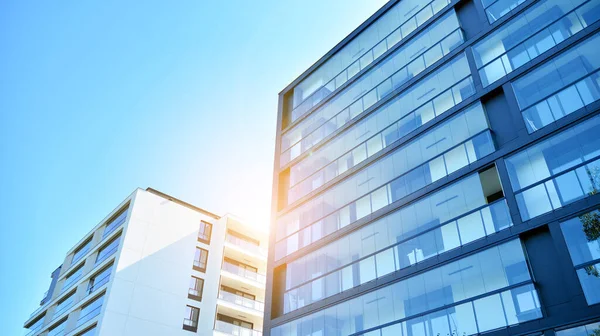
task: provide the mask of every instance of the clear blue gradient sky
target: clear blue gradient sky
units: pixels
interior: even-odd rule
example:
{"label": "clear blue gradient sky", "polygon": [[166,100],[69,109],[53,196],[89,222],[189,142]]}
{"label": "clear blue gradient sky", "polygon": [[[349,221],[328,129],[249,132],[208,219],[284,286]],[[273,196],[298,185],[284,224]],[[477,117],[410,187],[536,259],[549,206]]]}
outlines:
{"label": "clear blue gradient sky", "polygon": [[0,320],[0,335],[21,335],[23,322],[35,308],[49,284],[50,274],[63,260],[64,254],[111,210],[137,187],[152,187],[219,214],[232,212],[266,228],[269,218],[277,97],[277,93],[386,2],[382,0],[315,0],[293,1],[269,0],[247,1],[194,0],[184,1],[39,1],[5,0],[0,3]]}

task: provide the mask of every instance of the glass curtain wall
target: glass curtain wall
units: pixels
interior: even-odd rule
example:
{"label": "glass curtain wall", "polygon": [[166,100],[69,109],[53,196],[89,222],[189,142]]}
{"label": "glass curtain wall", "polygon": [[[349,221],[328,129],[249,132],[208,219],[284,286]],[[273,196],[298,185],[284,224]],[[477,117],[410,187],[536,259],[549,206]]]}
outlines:
{"label": "glass curtain wall", "polygon": [[298,232],[308,233],[308,237],[303,238],[303,245],[311,243],[383,207],[404,197],[493,152],[495,149],[483,109],[474,109],[458,115],[403,146],[338,184],[283,216],[278,221],[278,234],[290,233],[279,240],[288,247],[276,253],[278,257],[289,254],[298,249]]}
{"label": "glass curtain wall", "polygon": [[384,54],[388,50],[396,45],[429,19],[447,6],[451,2],[447,0],[435,0],[431,1],[411,0],[403,0],[396,4],[317,69],[300,82],[294,89],[292,103],[291,121],[293,122],[305,114],[313,107]]}
{"label": "glass curtain wall", "polygon": [[456,15],[452,10],[432,26],[422,32],[407,44],[403,46],[379,64],[336,95],[333,99],[327,102],[314,111],[304,120],[282,135],[280,166],[283,166],[293,159],[314,146],[330,134],[340,128],[358,115],[389,95],[396,89],[435,63],[465,41]]}
{"label": "glass curtain wall", "polygon": [[568,38],[600,19],[600,0],[544,0],[537,3],[488,36],[473,47],[474,57],[484,88],[517,69]]}
{"label": "glass curtain wall", "polygon": [[512,188],[515,193],[520,213],[523,220],[528,220],[596,193],[600,190],[600,161],[598,157],[600,153],[600,116],[595,116],[509,157],[505,160]]}
{"label": "glass curtain wall", "polygon": [[[289,336],[317,334],[336,335],[348,335],[365,332],[375,335],[403,335],[402,329],[421,330],[423,335],[446,335],[456,331],[460,334],[469,335],[531,320],[542,317],[539,300],[531,279],[521,243],[518,239],[491,248],[395,283],[279,326],[272,329],[272,336]],[[385,328],[379,326],[389,323],[395,323]]]}
{"label": "glass curtain wall", "polygon": [[600,60],[597,56],[597,47],[600,42],[600,34],[596,34],[591,37],[552,59],[524,76],[513,82],[512,86],[529,133],[534,132],[546,126],[599,99],[600,95]]}
{"label": "glass curtain wall", "polygon": [[600,303],[600,213],[598,209],[563,222],[560,224],[574,266],[578,276],[588,304],[590,305]]}

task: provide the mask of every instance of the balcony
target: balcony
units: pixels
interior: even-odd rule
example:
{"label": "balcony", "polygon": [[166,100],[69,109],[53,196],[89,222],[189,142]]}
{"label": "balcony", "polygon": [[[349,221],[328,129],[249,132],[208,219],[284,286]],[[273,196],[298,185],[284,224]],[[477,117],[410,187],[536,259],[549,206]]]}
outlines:
{"label": "balcony", "polygon": [[188,318],[184,318],[183,325],[183,329],[188,331],[197,332],[198,326],[198,322]]}
{"label": "balcony", "polygon": [[262,288],[266,284],[266,275],[258,273],[224,261],[221,269],[227,272],[241,277],[245,279],[251,280],[256,282],[263,286],[259,286]]}
{"label": "balcony", "polygon": [[25,335],[26,336],[32,336],[38,333],[42,328],[42,324],[41,323],[35,326],[30,327]]}
{"label": "balcony", "polygon": [[248,241],[232,235],[228,233],[226,236],[226,242],[231,244],[243,251],[251,253],[259,256],[262,258],[266,258],[268,253],[266,249],[260,247],[260,246]]}
{"label": "balcony", "polygon": [[232,324],[217,320],[215,324],[214,330],[220,333],[228,335],[243,336],[262,336],[262,332],[255,330],[246,328]]}
{"label": "balcony", "polygon": [[232,293],[226,291],[220,290],[218,295],[218,299],[226,302],[231,303],[237,306],[247,308],[253,310],[261,315],[264,311],[264,303],[254,300]]}
{"label": "balcony", "polygon": [[42,310],[46,308],[49,301],[45,301],[47,297],[49,292],[47,290],[43,295],[42,303],[35,311],[30,314],[30,318],[42,311]]}

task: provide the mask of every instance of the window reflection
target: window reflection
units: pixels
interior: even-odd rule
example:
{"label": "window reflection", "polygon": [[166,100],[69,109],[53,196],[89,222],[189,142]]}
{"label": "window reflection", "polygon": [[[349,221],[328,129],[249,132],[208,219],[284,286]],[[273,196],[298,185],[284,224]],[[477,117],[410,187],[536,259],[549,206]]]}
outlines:
{"label": "window reflection", "polygon": [[563,222],[560,225],[572,260],[575,267],[588,304],[600,303],[600,262],[600,228],[600,211],[594,210]]}
{"label": "window reflection", "polygon": [[549,124],[570,114],[586,105],[590,104],[600,98],[600,75],[598,71],[600,65],[595,54],[595,47],[600,41],[599,33],[552,59],[548,62],[514,82],[513,87],[529,133],[534,132]]}
{"label": "window reflection", "polygon": [[[280,159],[280,166],[284,166],[299,155],[311,148],[350,120],[354,118],[390,93],[392,89],[396,89],[425,69],[425,64],[414,68],[415,63],[424,62],[421,58],[417,58],[405,67],[396,72],[392,69],[381,69],[375,73],[382,78],[374,83],[382,83],[373,89],[370,78],[363,79],[336,96],[336,98],[321,107],[304,120],[282,135],[282,153]],[[465,85],[450,92],[442,92],[447,88],[470,75],[470,71],[465,58],[457,57],[463,61],[452,61],[444,67],[445,71],[439,70],[427,77],[427,82],[419,81],[420,90],[413,87],[402,96],[404,100],[401,105],[407,105],[404,114],[432,99],[438,111],[447,109],[452,99],[460,101],[474,92],[474,88]],[[463,41],[461,31],[451,27],[445,34],[449,31],[453,33],[440,43],[445,48],[455,48],[457,45],[442,43],[450,38],[455,44]],[[447,49],[442,53],[447,54],[451,49]],[[459,39],[452,37],[459,34]],[[393,100],[398,101],[399,97]]]}
{"label": "window reflection", "polygon": [[595,160],[600,153],[600,139],[596,135],[600,130],[600,117],[594,117],[556,135],[508,158],[506,164],[513,190],[517,192],[516,196],[521,216],[525,220],[535,217],[591,195],[597,193],[600,188],[599,182],[600,160]]}
{"label": "window reflection", "polygon": [[536,291],[532,283],[496,294],[448,308],[435,311],[416,318],[406,318],[402,311],[409,304],[402,301],[401,294],[395,291],[384,292],[380,290],[312,314],[272,329],[270,335],[279,336],[298,336],[311,334],[340,335],[347,335],[392,322],[395,323],[382,328],[373,330],[363,335],[399,336],[430,335],[472,335],[515,324],[537,319],[542,317],[539,301]]}
{"label": "window reflection", "polygon": [[418,27],[422,25],[431,17],[447,6],[449,0],[435,0],[426,2],[417,0],[405,0],[395,5],[351,41],[295,87],[293,93],[291,118],[292,122],[296,120],[367,66],[377,59]]}
{"label": "window reflection", "polygon": [[[527,267],[519,241],[514,241],[484,251],[400,282],[389,287],[394,292],[398,292],[406,302],[401,317],[406,317],[486,293],[524,282],[530,279]],[[307,272],[311,271],[308,266],[317,264],[312,273],[316,279],[290,289],[284,293],[284,314],[351,288],[368,282],[386,274],[385,269],[389,272],[402,268],[402,258],[416,263],[426,257],[427,249],[420,249],[402,244],[375,255],[368,257],[322,277],[319,261],[310,258],[311,262],[307,267]],[[300,278],[302,270],[291,264],[287,268],[293,270],[286,275],[292,276],[297,273]],[[288,277],[286,281],[290,284],[293,280]],[[378,260],[381,254],[384,260]],[[394,269],[394,265],[401,265]]]}
{"label": "window reflection", "polygon": [[[596,21],[600,19],[599,0],[590,0],[586,1],[576,0],[544,0],[535,4],[495,32],[476,44],[473,49],[474,56],[484,87],[489,85],[523,65]],[[571,68],[572,75],[576,75],[577,68]]]}
{"label": "window reflection", "polygon": [[[465,166],[493,152],[495,148],[482,109],[478,115],[471,115],[465,119],[462,114],[453,118],[363,169],[354,175],[281,217],[278,221],[278,227],[283,227],[285,231],[279,230],[279,234],[286,231],[293,232],[304,226],[300,231],[279,242],[276,248],[276,258],[279,259],[377,210],[408,195]],[[455,157],[463,157],[467,159],[458,164]]]}

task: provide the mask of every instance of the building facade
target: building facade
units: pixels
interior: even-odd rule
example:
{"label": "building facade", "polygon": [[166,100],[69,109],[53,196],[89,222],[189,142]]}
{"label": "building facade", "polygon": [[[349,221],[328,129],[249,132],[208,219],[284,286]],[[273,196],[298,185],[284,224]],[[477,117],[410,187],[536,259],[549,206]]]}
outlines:
{"label": "building facade", "polygon": [[280,93],[273,184],[273,200],[265,310],[265,334],[275,336],[336,335],[401,336],[465,336],[483,333],[499,335],[600,335],[600,71],[600,0],[392,0]]}
{"label": "building facade", "polygon": [[51,284],[39,307],[24,324],[27,336],[72,336],[191,335],[260,335],[263,322],[267,234],[245,224],[231,215],[219,216],[152,189],[137,189],[67,253],[62,265],[53,272]]}

